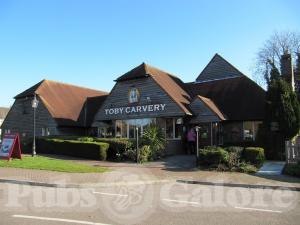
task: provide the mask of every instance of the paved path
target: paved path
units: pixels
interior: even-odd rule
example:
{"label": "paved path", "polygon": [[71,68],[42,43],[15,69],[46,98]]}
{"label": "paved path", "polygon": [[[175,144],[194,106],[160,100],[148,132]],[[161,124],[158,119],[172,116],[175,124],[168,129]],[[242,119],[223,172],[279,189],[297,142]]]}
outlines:
{"label": "paved path", "polygon": [[192,156],[174,156],[166,158],[156,162],[147,163],[142,165],[134,163],[120,163],[104,162],[92,160],[85,160],[73,158],[64,158],[79,163],[83,163],[95,166],[102,166],[111,169],[111,172],[99,173],[67,173],[39,170],[35,170],[12,168],[0,168],[0,181],[13,180],[30,181],[40,183],[49,183],[63,185],[69,184],[70,186],[74,185],[91,186],[98,186],[104,183],[110,183],[110,178],[121,174],[125,176],[130,175],[132,183],[139,182],[157,183],[173,180],[179,180],[183,182],[214,184],[214,183],[218,184],[223,183],[227,185],[233,186],[236,184],[237,186],[246,185],[259,185],[289,187],[300,187],[300,179],[283,175],[279,176],[275,176],[253,175],[240,173],[228,172],[202,171],[195,168],[195,158]]}
{"label": "paved path", "polygon": [[285,164],[285,162],[283,161],[265,161],[263,165],[257,173],[259,175],[281,175],[283,171]]}

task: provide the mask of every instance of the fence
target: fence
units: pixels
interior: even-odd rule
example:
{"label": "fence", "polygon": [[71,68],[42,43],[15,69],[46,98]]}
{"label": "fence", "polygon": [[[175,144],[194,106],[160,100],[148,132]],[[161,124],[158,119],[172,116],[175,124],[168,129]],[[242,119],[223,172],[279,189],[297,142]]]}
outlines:
{"label": "fence", "polygon": [[298,163],[296,162],[300,161],[300,137],[299,135],[296,139],[295,143],[293,143],[290,141],[286,141],[286,159],[287,163]]}

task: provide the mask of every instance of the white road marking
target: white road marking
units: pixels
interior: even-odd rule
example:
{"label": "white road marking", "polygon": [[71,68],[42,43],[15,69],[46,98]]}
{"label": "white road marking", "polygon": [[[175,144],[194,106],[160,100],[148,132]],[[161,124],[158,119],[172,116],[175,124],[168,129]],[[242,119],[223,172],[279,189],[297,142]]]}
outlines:
{"label": "white road marking", "polygon": [[31,219],[36,220],[52,221],[63,222],[77,224],[94,225],[108,225],[110,224],[96,223],[87,221],[73,220],[58,218],[42,217],[31,216],[25,215],[12,215],[12,217],[17,218]]}
{"label": "white road marking", "polygon": [[161,199],[164,201],[174,202],[183,203],[191,204],[200,205],[200,203],[198,202],[182,201],[182,200],[166,199]]}
{"label": "white road marking", "polygon": [[238,208],[237,206],[233,208],[240,209],[249,210],[258,211],[267,212],[282,213],[282,211],[272,210],[265,209],[253,208],[239,207]]}
{"label": "white road marking", "polygon": [[128,197],[128,195],[124,194],[118,194],[112,193],[98,192],[92,192],[95,194],[105,195],[110,196],[115,196]]}

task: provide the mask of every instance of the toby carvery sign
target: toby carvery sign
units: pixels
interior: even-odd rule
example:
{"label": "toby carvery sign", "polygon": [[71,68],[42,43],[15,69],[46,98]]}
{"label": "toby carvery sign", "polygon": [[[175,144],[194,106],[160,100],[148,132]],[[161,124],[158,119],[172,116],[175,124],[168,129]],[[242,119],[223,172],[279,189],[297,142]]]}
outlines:
{"label": "toby carvery sign", "polygon": [[121,107],[105,109],[105,114],[108,115],[128,114],[140,113],[153,112],[164,111],[166,106],[166,104],[150,104],[148,105],[143,105],[133,106]]}

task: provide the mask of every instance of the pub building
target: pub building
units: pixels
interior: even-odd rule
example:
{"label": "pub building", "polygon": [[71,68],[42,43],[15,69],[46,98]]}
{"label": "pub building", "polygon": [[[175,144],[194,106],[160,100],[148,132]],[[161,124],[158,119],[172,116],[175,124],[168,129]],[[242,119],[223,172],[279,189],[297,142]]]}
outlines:
{"label": "pub building", "polygon": [[96,135],[100,137],[135,138],[142,135],[145,128],[151,124],[156,124],[161,127],[167,140],[166,154],[177,154],[185,152],[185,142],[187,130],[191,127],[199,126],[199,146],[230,144],[238,144],[255,140],[259,125],[264,118],[265,92],[262,88],[219,55],[217,53],[199,75],[194,82],[185,83],[178,77],[144,63],[140,65],[116,79],[115,84],[110,93],[84,88],[52,81],[44,80],[23,92],[15,97],[15,102],[1,127],[4,133],[20,133],[21,138],[33,136],[33,118],[31,106],[31,101],[35,97],[40,101],[36,112],[37,118],[36,136]]}
{"label": "pub building", "polygon": [[184,146],[187,130],[191,127],[199,126],[199,138],[200,146],[213,145],[221,145],[226,143],[237,144],[242,142],[255,140],[258,128],[264,117],[265,97],[265,91],[253,81],[243,74],[219,55],[217,53],[200,74],[195,82],[185,83],[176,76],[151,66],[143,63],[115,80],[116,84],[108,95],[96,114],[92,126],[98,128],[98,137],[136,138],[137,133],[141,137],[145,128],[151,124],[156,124],[162,128],[168,141],[166,152],[170,154],[184,153]]}

